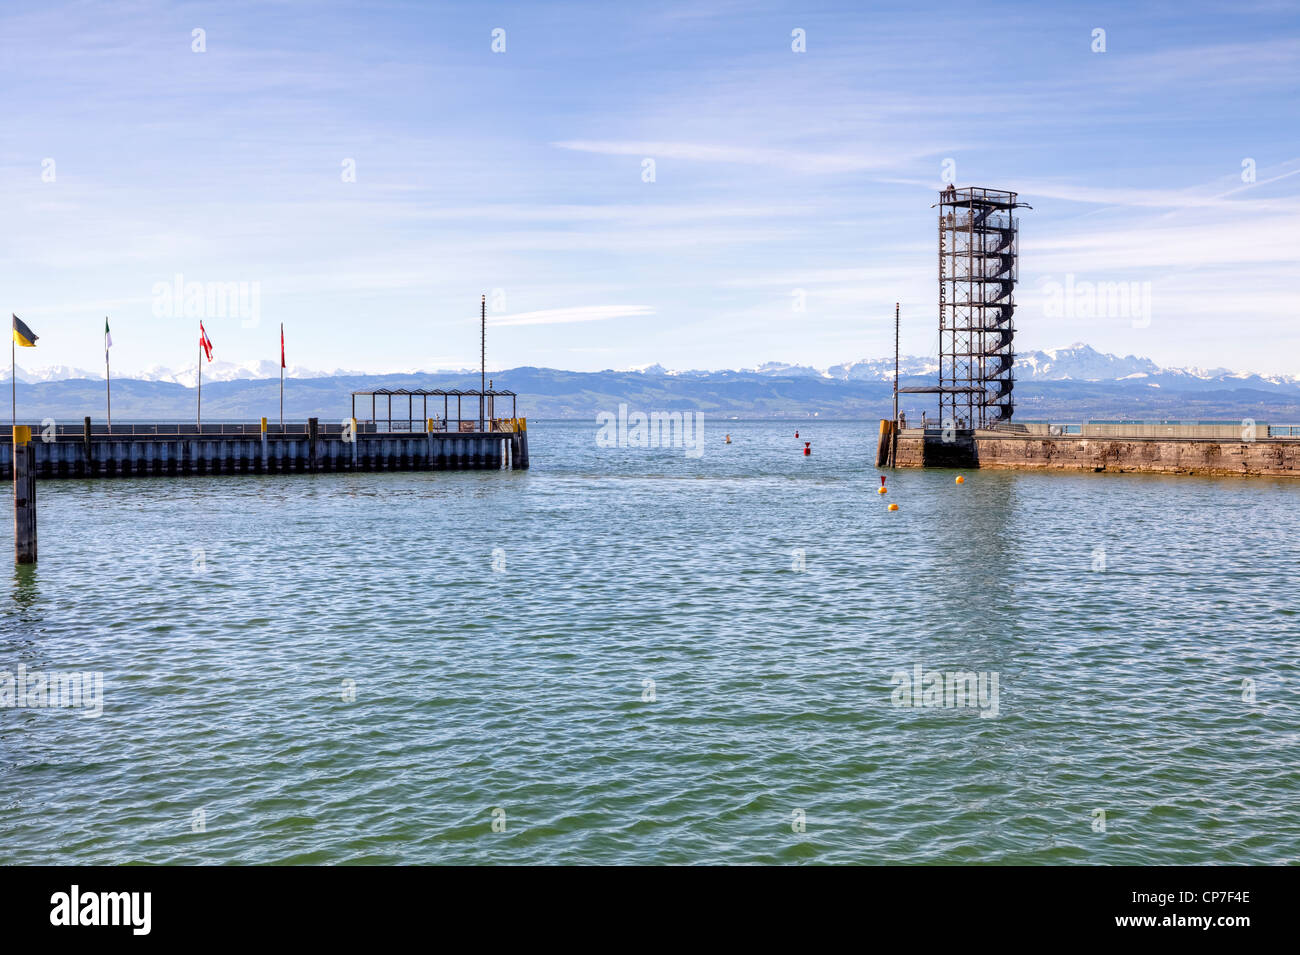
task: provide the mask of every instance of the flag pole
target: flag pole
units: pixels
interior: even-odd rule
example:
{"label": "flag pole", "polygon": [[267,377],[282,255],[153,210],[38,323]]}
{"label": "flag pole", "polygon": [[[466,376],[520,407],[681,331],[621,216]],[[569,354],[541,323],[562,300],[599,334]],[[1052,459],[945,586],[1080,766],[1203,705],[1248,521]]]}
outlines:
{"label": "flag pole", "polygon": [[200,340],[198,354],[198,376],[197,383],[198,387],[197,402],[196,423],[198,431],[201,435],[201,378],[203,353],[202,342],[203,334],[201,329]]}
{"label": "flag pole", "polygon": [[485,371],[485,330],[486,316],[485,293],[481,298],[481,381],[479,405],[479,426],[480,432],[484,431],[484,417],[486,396]]}
{"label": "flag pole", "polygon": [[16,348],[15,341],[11,332],[11,403],[12,425],[16,427]]}
{"label": "flag pole", "polygon": [[108,320],[106,316],[106,346],[105,350],[106,368],[106,396],[107,418],[108,431],[111,435],[111,371],[109,361],[108,332]]}
{"label": "flag pole", "polygon": [[283,323],[281,323],[281,333],[282,355],[280,382],[280,421],[282,434],[284,425],[283,410],[285,360],[284,355],[284,340]]}

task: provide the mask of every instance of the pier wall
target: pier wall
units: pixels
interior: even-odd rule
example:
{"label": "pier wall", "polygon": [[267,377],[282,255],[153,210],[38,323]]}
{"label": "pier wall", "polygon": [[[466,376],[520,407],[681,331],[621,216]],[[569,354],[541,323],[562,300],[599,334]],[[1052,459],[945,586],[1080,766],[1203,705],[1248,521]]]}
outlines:
{"label": "pier wall", "polygon": [[[357,433],[351,441],[339,433],[271,434],[196,434],[174,435],[148,434],[56,434],[49,440],[33,436],[31,466],[38,479],[75,478],[408,470],[463,470],[524,469],[528,468],[527,431],[522,429],[512,433],[450,432]],[[0,477],[12,479],[13,444],[11,435],[0,440]]]}
{"label": "pier wall", "polygon": [[907,428],[898,433],[895,467],[937,467],[1223,475],[1300,476],[1300,438],[1269,438],[1249,442],[1211,438],[1125,437],[1011,435],[981,431],[958,431],[951,441],[944,441],[941,432]]}

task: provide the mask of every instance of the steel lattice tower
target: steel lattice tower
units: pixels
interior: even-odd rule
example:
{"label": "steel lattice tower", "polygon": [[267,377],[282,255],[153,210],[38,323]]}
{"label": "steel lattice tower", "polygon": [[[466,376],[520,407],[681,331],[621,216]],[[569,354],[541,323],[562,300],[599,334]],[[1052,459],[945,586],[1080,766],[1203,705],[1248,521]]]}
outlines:
{"label": "steel lattice tower", "polygon": [[1018,277],[1018,220],[1013,210],[1027,205],[1018,201],[1016,193],[979,187],[955,188],[951,186],[940,192],[938,223],[939,261],[939,389],[941,421],[951,419],[958,428],[985,427],[1011,418],[1014,409],[1013,382],[1014,287]]}

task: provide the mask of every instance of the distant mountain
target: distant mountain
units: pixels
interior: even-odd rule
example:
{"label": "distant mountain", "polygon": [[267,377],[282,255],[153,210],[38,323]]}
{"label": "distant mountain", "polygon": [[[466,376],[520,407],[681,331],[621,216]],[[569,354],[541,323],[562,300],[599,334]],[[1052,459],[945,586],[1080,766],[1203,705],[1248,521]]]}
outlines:
{"label": "distant mountain", "polygon": [[[1083,342],[1060,348],[1019,352],[1014,357],[1017,381],[1104,381],[1134,379],[1263,382],[1278,384],[1300,384],[1300,376],[1264,376],[1225,369],[1162,368],[1149,359],[1100,353]],[[895,359],[887,357],[846,362],[824,369],[776,361],[765,362],[755,368],[731,370],[670,370],[658,363],[626,369],[625,373],[695,379],[747,373],[765,377],[801,377],[856,381],[893,381]],[[279,377],[280,367],[274,361],[226,362],[219,361],[203,365],[204,382],[269,379]],[[69,366],[54,366],[29,371],[18,367],[18,382],[37,383],[85,378],[102,379],[102,370],[90,371]],[[178,369],[156,366],[144,372],[115,376],[123,380],[171,382],[194,388],[197,381],[197,365],[191,364]],[[938,375],[937,357],[901,356],[899,364],[902,377]],[[295,365],[286,369],[286,377],[296,379],[366,377],[366,373],[358,370],[317,370]],[[473,375],[477,369],[442,370],[434,372],[412,369],[398,374],[413,375],[437,374]],[[8,381],[8,370],[0,371],[0,381]]]}
{"label": "distant mountain", "polygon": [[828,373],[819,370],[810,366],[794,365],[782,362],[768,362],[759,366],[754,370],[756,374],[774,377],[827,377]]}
{"label": "distant mountain", "polygon": [[[773,361],[752,369],[672,371],[657,365],[622,371],[581,372],[529,367],[491,372],[496,386],[519,392],[518,412],[526,417],[592,419],[598,411],[616,411],[620,403],[640,411],[699,411],[714,417],[874,418],[888,414],[892,404],[893,357],[846,362],[825,370]],[[1293,377],[1235,373],[1222,369],[1165,369],[1144,358],[1104,355],[1082,343],[1063,348],[1017,354],[1016,416],[1021,419],[1238,419],[1246,417],[1269,423],[1300,423],[1300,381]],[[479,374],[468,370],[367,375],[340,371],[329,373],[291,367],[285,389],[285,418],[339,421],[351,412],[350,392],[380,388],[477,389]],[[272,362],[204,366],[204,420],[252,420],[279,415],[279,367]],[[103,376],[74,369],[46,369],[28,374],[19,368],[18,407],[22,420],[102,418],[104,402]],[[143,376],[113,379],[114,420],[189,420],[195,409],[193,366],[175,371],[156,367]],[[902,385],[933,384],[938,366],[935,358],[910,356],[900,360]],[[901,407],[910,414],[938,412],[934,396],[905,395]],[[426,404],[418,398],[409,406],[399,397],[393,399],[393,416],[422,418]],[[362,398],[356,407],[360,419],[370,415],[370,399]],[[381,418],[387,415],[387,399],[381,398],[373,404]],[[428,413],[441,414],[439,399],[430,399]],[[497,416],[509,415],[509,408],[499,403]],[[454,398],[447,405],[454,415]]]}
{"label": "distant mountain", "polygon": [[[1251,373],[1239,373],[1220,368],[1211,370],[1162,368],[1149,359],[1132,356],[1121,357],[1100,353],[1082,342],[1062,348],[1017,352],[1015,359],[1016,381],[1115,381],[1145,379],[1160,382],[1180,382],[1192,379],[1207,382],[1262,382],[1276,384],[1298,384],[1300,379],[1293,376],[1262,376]],[[892,380],[894,372],[893,359],[869,359],[832,366],[827,372],[832,377],[845,380]],[[935,376],[938,371],[938,359],[909,356],[900,360],[901,376]]]}
{"label": "distant mountain", "polygon": [[[1115,381],[1145,379],[1155,383],[1185,383],[1189,381],[1285,384],[1300,384],[1300,376],[1264,376],[1218,368],[1207,370],[1195,368],[1162,368],[1150,359],[1130,355],[1123,357],[1101,353],[1082,342],[1060,348],[1019,352],[1014,357],[1017,381]],[[690,378],[747,373],[768,377],[817,377],[845,381],[892,381],[895,369],[893,357],[862,359],[833,365],[826,369],[774,361],[752,368],[733,371],[673,371],[658,364],[629,369],[640,374]],[[931,356],[900,356],[899,369],[901,377],[935,377],[939,371],[938,358]]]}
{"label": "distant mountain", "polygon": [[[26,372],[20,365],[17,369],[16,375],[18,382],[35,383],[35,382],[54,381],[96,377],[96,373],[86,370],[64,365],[57,365]],[[0,376],[0,381],[8,382],[11,377],[9,369],[4,369]],[[102,379],[102,371],[97,375]]]}
{"label": "distant mountain", "polygon": [[1018,353],[1015,357],[1015,370],[1018,378],[1025,380],[1080,380],[1087,381],[1120,380],[1143,376],[1159,375],[1162,371],[1152,360],[1131,356],[1121,357],[1100,353],[1083,343],[1076,343],[1064,348]]}
{"label": "distant mountain", "polygon": [[[203,379],[205,383],[241,380],[279,379],[281,366],[272,361],[252,361],[241,363],[215,361],[203,365]],[[175,383],[194,388],[197,383],[198,367],[196,363],[176,369],[156,365],[144,371],[124,374],[114,371],[114,381],[129,380]],[[17,369],[17,380],[21,383],[31,383],[86,379],[102,380],[104,376],[103,368],[93,371],[62,365],[26,370],[21,365]],[[335,369],[331,371],[316,370],[293,364],[285,369],[286,378],[304,379],[365,376],[364,372],[357,370]],[[8,382],[10,377],[9,369],[4,369],[0,374],[0,381]],[[465,374],[478,373],[466,369],[448,372],[452,374]],[[411,370],[408,374],[421,374],[420,370]]]}
{"label": "distant mountain", "polygon": [[[264,360],[238,363],[218,361],[203,365],[203,378],[205,382],[215,382],[279,378],[280,366],[274,362]],[[137,376],[140,380],[170,382],[195,388],[198,378],[198,365],[192,364],[177,370],[156,366]],[[298,366],[291,366],[285,369],[285,377],[300,378],[311,378],[355,376],[362,372],[337,369],[331,372],[316,371]]]}
{"label": "distant mountain", "polygon": [[[839,380],[852,381],[892,381],[895,369],[893,358],[886,359],[865,359],[833,366],[826,373],[831,377]],[[923,358],[911,356],[904,356],[899,359],[899,377],[926,376],[932,377],[937,375],[939,364],[937,358]]]}

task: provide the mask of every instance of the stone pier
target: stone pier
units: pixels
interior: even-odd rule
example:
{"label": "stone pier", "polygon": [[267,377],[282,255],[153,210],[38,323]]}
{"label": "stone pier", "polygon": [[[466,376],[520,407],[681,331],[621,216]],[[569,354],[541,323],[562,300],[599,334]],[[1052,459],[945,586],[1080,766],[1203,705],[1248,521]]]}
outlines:
{"label": "stone pier", "polygon": [[1244,441],[1236,428],[1236,437],[1189,435],[1010,434],[998,431],[953,431],[902,429],[897,434],[896,467],[980,468],[1109,472],[1138,472],[1172,474],[1243,475],[1300,477],[1300,437],[1261,437]]}

